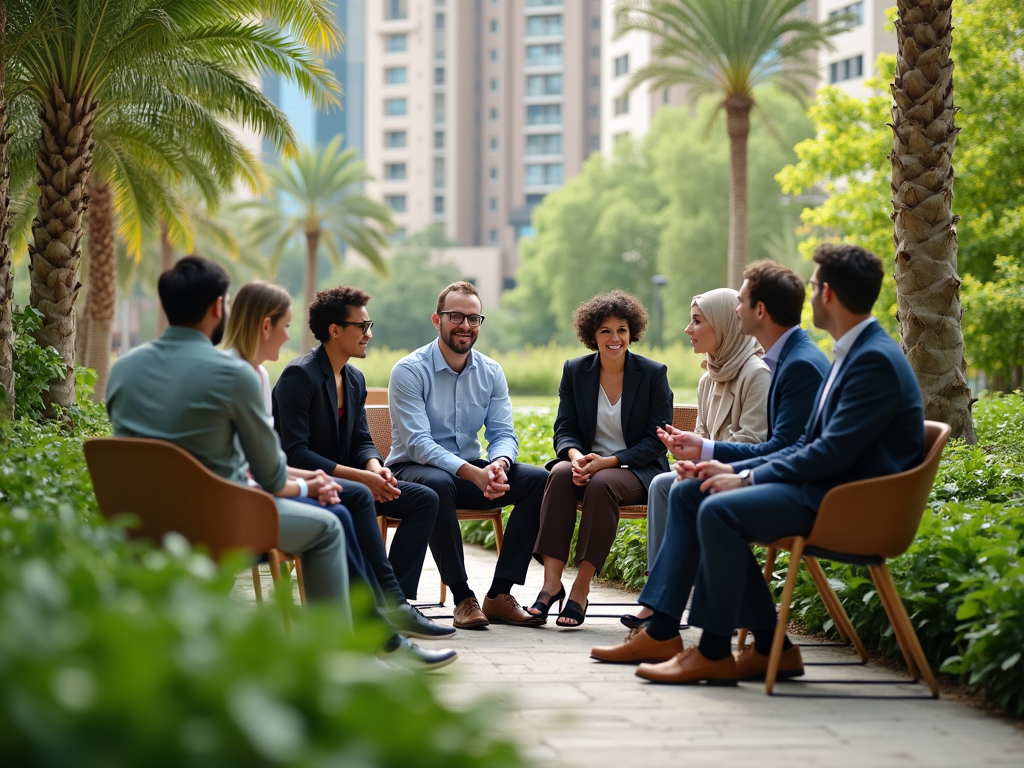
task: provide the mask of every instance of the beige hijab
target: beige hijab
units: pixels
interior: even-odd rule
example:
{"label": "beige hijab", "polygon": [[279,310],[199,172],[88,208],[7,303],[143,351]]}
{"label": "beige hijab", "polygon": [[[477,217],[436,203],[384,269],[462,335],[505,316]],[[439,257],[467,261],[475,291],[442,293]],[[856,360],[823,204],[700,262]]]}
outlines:
{"label": "beige hijab", "polygon": [[764,351],[755,339],[741,331],[739,318],[735,311],[739,292],[730,288],[719,288],[694,296],[691,304],[698,307],[714,332],[718,345],[715,353],[706,353],[702,365],[712,382],[708,412],[702,415],[712,437],[716,435],[729,417],[734,401],[732,383],[750,356],[762,357]]}

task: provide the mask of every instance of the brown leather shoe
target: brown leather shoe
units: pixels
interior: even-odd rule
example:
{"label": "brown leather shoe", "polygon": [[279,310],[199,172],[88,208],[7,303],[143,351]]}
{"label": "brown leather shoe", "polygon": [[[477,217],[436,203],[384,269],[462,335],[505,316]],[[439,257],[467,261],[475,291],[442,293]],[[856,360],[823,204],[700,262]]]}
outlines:
{"label": "brown leather shoe", "polygon": [[669,660],[659,664],[641,664],[636,672],[637,676],[656,683],[687,684],[705,682],[709,685],[734,686],[738,682],[735,658],[731,655],[722,660],[712,661],[703,656],[696,647],[690,647]]}
{"label": "brown leather shoe", "polygon": [[459,602],[454,611],[454,626],[458,629],[476,629],[488,626],[489,622],[481,609],[479,602],[475,597],[468,597]]}
{"label": "brown leather shoe", "polygon": [[645,627],[641,626],[631,630],[623,642],[613,646],[596,646],[592,648],[591,658],[602,662],[619,663],[661,662],[672,658],[683,651],[683,644],[680,635],[665,641],[656,641],[647,634]]}
{"label": "brown leather shoe", "polygon": [[[755,650],[754,645],[749,645],[736,660],[737,677],[741,680],[765,680],[769,662],[769,656],[761,654]],[[785,679],[797,677],[804,675],[804,670],[801,653],[799,647],[793,646],[782,653],[776,679]]]}
{"label": "brown leather shoe", "polygon": [[483,604],[483,611],[489,621],[494,624],[507,624],[517,626],[527,626],[532,627],[541,626],[546,623],[546,617],[536,616],[526,611],[511,594],[500,594],[495,598],[485,597]]}

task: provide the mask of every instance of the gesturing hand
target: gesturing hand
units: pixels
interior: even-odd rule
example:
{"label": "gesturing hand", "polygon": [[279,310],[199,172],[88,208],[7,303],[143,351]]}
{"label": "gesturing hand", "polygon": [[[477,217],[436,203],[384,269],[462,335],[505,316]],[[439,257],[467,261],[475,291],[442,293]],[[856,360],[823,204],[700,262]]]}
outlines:
{"label": "gesturing hand", "polygon": [[693,479],[697,477],[696,466],[692,461],[678,461],[674,466],[679,480]]}
{"label": "gesturing hand", "polygon": [[680,430],[667,423],[664,428],[659,427],[656,431],[658,437],[668,449],[677,461],[694,461],[700,459],[703,442],[702,438],[694,433]]}

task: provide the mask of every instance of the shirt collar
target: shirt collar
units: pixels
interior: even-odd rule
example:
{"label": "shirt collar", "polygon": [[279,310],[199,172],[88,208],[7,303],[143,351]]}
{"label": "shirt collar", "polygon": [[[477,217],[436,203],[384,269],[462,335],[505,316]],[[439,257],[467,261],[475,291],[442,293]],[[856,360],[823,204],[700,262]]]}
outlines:
{"label": "shirt collar", "polygon": [[[433,343],[431,351],[435,373],[445,370],[456,372],[449,366],[440,349],[440,337]],[[467,359],[467,363],[463,370],[463,374],[475,366],[475,354],[471,349]]]}
{"label": "shirt collar", "polygon": [[786,343],[792,334],[796,331],[799,326],[793,326],[783,333],[767,352],[763,356],[764,361],[770,360],[775,364],[781,355]]}
{"label": "shirt collar", "polygon": [[197,342],[200,341],[213,345],[211,339],[204,333],[194,328],[182,326],[168,326],[161,335],[161,339]]}
{"label": "shirt collar", "polygon": [[844,359],[863,331],[873,322],[877,322],[876,318],[872,315],[851,328],[839,339],[834,342],[833,349],[833,359]]}

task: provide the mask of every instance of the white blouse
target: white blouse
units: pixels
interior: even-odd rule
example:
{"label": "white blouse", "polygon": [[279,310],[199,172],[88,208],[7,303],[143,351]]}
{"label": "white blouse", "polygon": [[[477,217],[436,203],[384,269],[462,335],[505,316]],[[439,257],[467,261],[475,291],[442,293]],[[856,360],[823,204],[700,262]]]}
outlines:
{"label": "white blouse", "polygon": [[599,387],[595,436],[593,444],[593,452],[601,456],[607,457],[626,448],[622,430],[621,415],[622,396],[612,405],[602,386]]}

